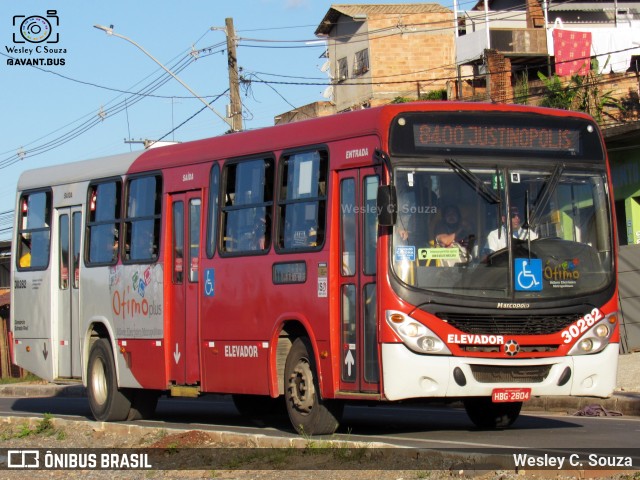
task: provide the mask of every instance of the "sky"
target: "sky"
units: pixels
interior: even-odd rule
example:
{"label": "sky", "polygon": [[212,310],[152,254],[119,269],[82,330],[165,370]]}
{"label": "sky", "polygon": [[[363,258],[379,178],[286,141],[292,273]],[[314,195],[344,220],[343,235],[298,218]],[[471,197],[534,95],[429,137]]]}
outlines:
{"label": "sky", "polygon": [[[238,41],[237,56],[242,75],[254,82],[240,90],[245,114],[244,129],[252,129],[272,125],[274,116],[321,99],[330,79],[322,71],[324,46],[313,33],[333,2],[322,0],[245,0],[223,1],[185,0],[180,2],[161,0],[91,2],[75,0],[53,2],[38,0],[17,1],[1,0],[0,6],[0,240],[10,239],[8,212],[14,209],[16,186],[20,174],[28,169],[140,150],[144,147],[124,140],[161,139],[184,142],[223,134],[228,126],[201,102],[132,43],[94,28],[96,24],[112,26],[114,32],[129,38],[170,69],[199,96],[209,101],[217,99],[211,106],[222,115],[228,103],[228,77],[225,32],[210,27],[224,27],[226,18],[232,18]],[[406,3],[392,0],[365,2],[357,0],[343,3]],[[37,59],[44,59],[45,65],[27,65]],[[452,8],[452,0],[441,0],[442,5]],[[188,54],[194,50],[198,52],[197,57]]]}

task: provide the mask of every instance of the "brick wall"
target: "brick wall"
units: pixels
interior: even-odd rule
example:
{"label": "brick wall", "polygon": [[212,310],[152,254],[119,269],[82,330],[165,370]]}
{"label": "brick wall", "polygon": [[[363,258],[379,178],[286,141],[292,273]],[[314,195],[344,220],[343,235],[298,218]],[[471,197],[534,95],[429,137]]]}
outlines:
{"label": "brick wall", "polygon": [[[368,19],[369,39],[369,51],[371,74],[374,80],[372,105],[386,103],[396,97],[401,96],[416,98],[419,89],[424,92],[446,88],[447,80],[455,78],[455,52],[454,37],[452,29],[453,19],[452,13],[423,13],[394,16],[387,14],[371,14]],[[388,35],[399,31],[397,27],[405,33],[399,35]],[[377,33],[381,29],[393,29]],[[387,83],[400,81],[404,83]]]}
{"label": "brick wall", "polygon": [[492,101],[498,103],[513,103],[513,91],[511,83],[511,62],[501,54],[494,50],[486,50],[485,53],[487,60],[488,69],[490,74],[489,87],[489,94]]}

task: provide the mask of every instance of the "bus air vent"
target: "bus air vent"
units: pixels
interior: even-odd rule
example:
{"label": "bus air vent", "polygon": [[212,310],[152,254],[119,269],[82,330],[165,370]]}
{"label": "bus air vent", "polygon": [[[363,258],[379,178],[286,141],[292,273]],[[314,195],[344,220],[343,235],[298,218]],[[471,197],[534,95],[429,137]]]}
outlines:
{"label": "bus air vent", "polygon": [[470,367],[475,380],[481,383],[540,383],[544,381],[548,375],[552,365],[520,366],[472,365]]}
{"label": "bus air vent", "polygon": [[559,332],[577,320],[581,315],[577,313],[573,314],[549,315],[523,315],[477,314],[463,314],[447,312],[435,313],[440,318],[462,332],[471,334],[522,335],[547,335]]}

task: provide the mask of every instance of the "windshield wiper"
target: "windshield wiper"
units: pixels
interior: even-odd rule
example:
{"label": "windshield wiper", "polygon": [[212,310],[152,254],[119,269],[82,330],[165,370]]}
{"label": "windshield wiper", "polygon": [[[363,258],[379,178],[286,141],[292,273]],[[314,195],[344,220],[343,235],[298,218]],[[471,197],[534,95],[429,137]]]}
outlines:
{"label": "windshield wiper", "polygon": [[482,198],[490,204],[500,204],[502,201],[501,197],[486,186],[480,178],[458,162],[452,159],[445,159],[445,162],[449,164],[454,172],[478,193],[479,193]]}
{"label": "windshield wiper", "polygon": [[549,202],[552,194],[555,190],[559,182],[565,166],[564,164],[557,164],[548,180],[544,185],[534,204],[532,212],[529,217],[528,226],[530,229],[535,227],[539,218]]}

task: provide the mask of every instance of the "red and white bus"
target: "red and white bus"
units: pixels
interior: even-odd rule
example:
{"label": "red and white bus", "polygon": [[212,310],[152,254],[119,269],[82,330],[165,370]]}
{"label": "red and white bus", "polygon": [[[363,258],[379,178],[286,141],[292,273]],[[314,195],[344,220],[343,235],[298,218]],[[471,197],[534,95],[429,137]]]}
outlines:
{"label": "red and white bus", "polygon": [[613,198],[603,139],[592,118],[573,112],[516,106],[437,102],[392,105],[138,152],[24,172],[18,183],[11,306],[12,358],[16,364],[47,380],[82,379],[94,417],[107,422],[151,416],[161,394],[193,397],[208,393],[231,394],[240,412],[257,414],[284,398],[293,428],[306,434],[329,434],[338,427],[344,402],[432,399],[462,399],[471,420],[480,427],[506,427],[517,419],[523,402],[534,396],[609,396],[615,387],[619,334]]}

